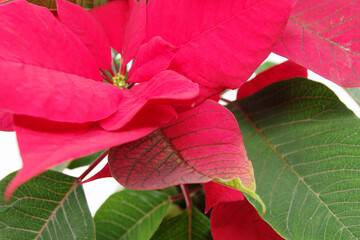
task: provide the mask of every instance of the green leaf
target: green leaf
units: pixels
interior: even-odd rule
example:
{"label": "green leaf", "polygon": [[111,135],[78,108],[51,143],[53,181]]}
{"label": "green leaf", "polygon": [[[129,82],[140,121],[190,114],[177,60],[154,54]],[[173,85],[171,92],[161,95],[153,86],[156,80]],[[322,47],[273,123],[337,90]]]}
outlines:
{"label": "green leaf", "polygon": [[171,203],[170,196],[167,195],[158,191],[137,191],[126,189],[112,195],[108,199],[100,208],[97,212],[94,218],[95,222],[97,239],[104,239],[108,240],[117,239],[141,240],[150,239],[150,238],[156,230],[165,216]]}
{"label": "green leaf", "polygon": [[353,98],[359,105],[360,103],[360,88],[344,88]]}
{"label": "green leaf", "polygon": [[[189,208],[181,214],[175,217],[165,220],[160,226],[158,230],[151,239],[154,240],[166,240],[170,239],[185,240],[192,239],[190,240],[203,240],[212,239],[211,235],[210,226],[210,222],[208,218],[195,207],[191,208],[191,222],[189,225]],[[190,235],[191,233],[191,237],[190,239]]]}
{"label": "green leaf", "polygon": [[95,229],[91,214],[88,208],[84,193],[81,185],[77,185],[77,179],[54,171],[47,171],[37,176],[19,187],[12,196],[9,202],[3,200],[3,195],[6,187],[16,174],[13,173],[4,178],[0,183],[0,239],[62,239],[66,240],[77,239],[95,239]]}
{"label": "green leaf", "polygon": [[[229,106],[231,110],[236,116],[244,138],[247,153],[253,164],[257,186],[257,193],[266,204],[267,212],[263,217],[278,232],[286,239],[342,239],[347,240],[360,238],[360,134],[360,120],[324,85],[304,79],[293,79],[271,85],[251,96]],[[259,204],[250,198],[249,200],[259,209]]]}
{"label": "green leaf", "polygon": [[74,169],[80,167],[89,165],[97,159],[100,155],[104,153],[105,150],[104,150],[97,152],[77,159],[76,159],[69,163],[70,164],[66,167],[69,169]]}
{"label": "green leaf", "polygon": [[255,72],[257,74],[258,74],[278,64],[275,63],[270,61],[267,61],[265,62],[258,67]]}

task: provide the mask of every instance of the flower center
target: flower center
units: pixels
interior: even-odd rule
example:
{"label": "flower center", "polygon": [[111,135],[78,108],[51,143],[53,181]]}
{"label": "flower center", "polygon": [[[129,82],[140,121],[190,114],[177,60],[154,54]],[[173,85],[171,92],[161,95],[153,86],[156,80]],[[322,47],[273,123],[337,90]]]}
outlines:
{"label": "flower center", "polygon": [[112,76],[113,84],[116,86],[122,89],[124,89],[126,85],[126,81],[125,76],[120,74],[121,73],[117,73],[113,78]]}

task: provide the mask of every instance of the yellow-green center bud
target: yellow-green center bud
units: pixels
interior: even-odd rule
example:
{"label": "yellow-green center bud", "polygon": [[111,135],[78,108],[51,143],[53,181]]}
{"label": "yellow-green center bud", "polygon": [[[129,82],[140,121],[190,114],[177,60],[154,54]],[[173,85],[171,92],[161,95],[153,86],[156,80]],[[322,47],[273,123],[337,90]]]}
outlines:
{"label": "yellow-green center bud", "polygon": [[126,85],[126,83],[125,76],[120,74],[121,73],[117,73],[112,79],[113,80],[113,84],[118,87],[122,89],[124,89]]}

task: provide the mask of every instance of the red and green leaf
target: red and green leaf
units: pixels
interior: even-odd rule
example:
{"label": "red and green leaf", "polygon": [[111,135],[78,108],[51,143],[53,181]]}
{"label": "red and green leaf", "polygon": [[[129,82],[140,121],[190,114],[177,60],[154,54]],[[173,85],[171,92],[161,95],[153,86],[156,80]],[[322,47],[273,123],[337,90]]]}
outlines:
{"label": "red and green leaf", "polygon": [[153,189],[162,188],[177,184],[207,182],[216,179],[230,180],[239,177],[244,187],[254,192],[255,188],[251,163],[247,158],[240,131],[232,114],[222,106],[212,101],[208,100],[198,107],[181,113],[177,119],[171,121],[164,127],[157,129],[147,136],[136,141],[116,147],[110,149],[109,158],[110,169],[113,177],[125,187],[135,189]]}

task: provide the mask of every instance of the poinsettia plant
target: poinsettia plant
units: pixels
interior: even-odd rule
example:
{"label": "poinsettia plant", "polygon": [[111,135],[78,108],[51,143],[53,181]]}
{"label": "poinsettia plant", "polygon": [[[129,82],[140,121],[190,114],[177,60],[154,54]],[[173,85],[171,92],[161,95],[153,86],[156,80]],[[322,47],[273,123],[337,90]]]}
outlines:
{"label": "poinsettia plant", "polygon": [[[327,86],[307,79],[308,68],[313,71],[356,94],[359,86],[359,36],[357,32],[360,4],[356,1],[348,3],[339,0],[316,2],[305,0],[190,0],[115,0],[91,2],[6,0],[0,3],[0,131],[15,131],[23,164],[20,170],[5,177],[0,183],[0,237],[6,239],[290,239],[360,239],[359,140],[360,121]],[[126,189],[110,196],[92,217],[89,211],[81,184],[110,176]],[[88,166],[84,173],[75,179],[53,168],[59,165],[65,168]],[[268,68],[263,62],[272,51],[290,60]],[[222,94],[230,89],[238,89],[236,101],[225,100]],[[108,159],[105,167],[88,179],[88,175],[103,159]]]}

